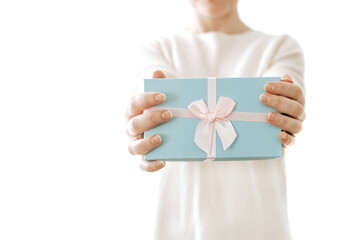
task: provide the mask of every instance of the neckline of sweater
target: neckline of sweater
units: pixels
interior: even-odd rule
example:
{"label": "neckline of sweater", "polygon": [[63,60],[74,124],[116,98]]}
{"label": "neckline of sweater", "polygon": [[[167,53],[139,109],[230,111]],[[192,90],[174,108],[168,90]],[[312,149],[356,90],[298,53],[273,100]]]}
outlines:
{"label": "neckline of sweater", "polygon": [[257,32],[256,30],[250,29],[246,31],[239,33],[225,33],[217,31],[213,31],[203,32],[199,33],[192,31],[186,27],[183,27],[183,31],[189,34],[197,36],[201,36],[216,35],[228,37],[238,37],[248,35],[248,34]]}

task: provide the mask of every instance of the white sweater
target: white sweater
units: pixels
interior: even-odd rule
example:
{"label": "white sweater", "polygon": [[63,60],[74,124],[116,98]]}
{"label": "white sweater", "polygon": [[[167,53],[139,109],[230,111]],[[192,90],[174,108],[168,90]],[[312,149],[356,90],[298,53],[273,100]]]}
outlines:
{"label": "white sweater", "polygon": [[[286,181],[284,159],[273,160],[238,161],[205,163],[201,162],[167,162],[162,175],[155,233],[155,240],[236,240],[242,239],[251,240],[287,240],[291,238],[288,220],[286,192]],[[304,63],[302,50],[297,42],[288,35],[273,36],[257,31],[251,31],[233,35],[216,32],[197,34],[184,29],[180,32],[169,37],[160,38],[141,48],[139,62],[139,70],[140,78],[150,78],[155,70],[162,70],[168,78],[203,77],[236,77],[279,76],[284,73],[290,74],[293,78],[294,82],[304,89],[303,80]]]}

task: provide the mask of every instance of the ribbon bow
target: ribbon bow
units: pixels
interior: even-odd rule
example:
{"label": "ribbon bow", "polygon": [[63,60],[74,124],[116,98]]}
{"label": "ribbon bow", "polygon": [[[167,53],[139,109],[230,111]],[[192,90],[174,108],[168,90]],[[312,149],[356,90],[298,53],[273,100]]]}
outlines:
{"label": "ribbon bow", "polygon": [[215,108],[215,112],[209,112],[209,110],[203,99],[195,101],[188,105],[188,108],[196,117],[201,119],[197,126],[195,134],[194,141],[201,149],[210,155],[212,155],[211,151],[214,141],[216,141],[216,134],[213,132],[216,131],[220,138],[223,145],[225,151],[234,141],[237,135],[230,121],[227,117],[231,114],[236,104],[234,100],[228,97],[223,97],[221,96],[218,101]]}

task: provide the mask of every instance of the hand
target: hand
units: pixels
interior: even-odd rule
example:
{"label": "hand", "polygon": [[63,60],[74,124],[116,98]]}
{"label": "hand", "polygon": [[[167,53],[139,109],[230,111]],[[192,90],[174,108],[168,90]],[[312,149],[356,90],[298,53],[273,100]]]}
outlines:
{"label": "hand", "polygon": [[[165,102],[165,95],[157,92],[144,92],[133,96],[130,101],[125,116],[128,122],[126,131],[131,139],[131,141],[128,146],[129,152],[134,155],[141,155],[140,168],[145,171],[152,172],[159,170],[165,166],[165,160],[145,161],[144,159],[144,155],[151,150],[161,144],[161,137],[156,134],[153,135],[144,139],[143,133],[148,130],[151,129],[159,124],[170,120],[172,116],[171,112],[166,110],[155,111],[146,113],[143,113],[144,110],[153,106]],[[165,74],[160,71],[155,71],[153,74],[153,78],[165,78]]]}
{"label": "hand", "polygon": [[290,75],[286,74],[281,76],[281,82],[271,82],[266,84],[264,88],[266,92],[259,97],[262,103],[275,109],[281,113],[269,112],[267,118],[268,122],[282,129],[282,131],[279,135],[280,140],[284,147],[287,147],[293,145],[295,140],[295,135],[301,131],[302,127],[302,123],[305,118],[305,114],[304,109],[305,99],[301,88],[296,85],[294,85]]}

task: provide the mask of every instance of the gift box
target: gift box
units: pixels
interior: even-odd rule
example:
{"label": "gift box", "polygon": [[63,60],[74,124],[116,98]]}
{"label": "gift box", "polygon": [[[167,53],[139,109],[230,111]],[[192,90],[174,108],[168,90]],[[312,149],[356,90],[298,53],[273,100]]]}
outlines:
{"label": "gift box", "polygon": [[145,132],[144,138],[158,133],[162,139],[162,143],[145,155],[145,160],[190,161],[218,161],[241,160],[273,159],[282,157],[282,146],[278,136],[281,130],[266,121],[266,114],[271,111],[277,111],[261,103],[259,97],[264,92],[264,86],[267,82],[280,81],[280,77],[226,78],[176,78],[144,79],[144,92],[163,92],[166,96],[165,102],[150,108],[145,111],[153,111],[167,109],[173,113],[173,118],[169,121],[161,124]]}

